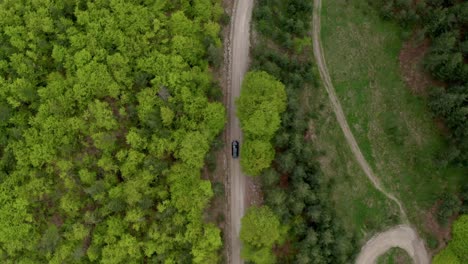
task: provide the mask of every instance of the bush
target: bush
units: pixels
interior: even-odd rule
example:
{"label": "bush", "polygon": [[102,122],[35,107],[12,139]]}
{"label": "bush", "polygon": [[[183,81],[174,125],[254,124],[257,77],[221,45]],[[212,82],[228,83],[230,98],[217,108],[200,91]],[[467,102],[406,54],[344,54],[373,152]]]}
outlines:
{"label": "bush", "polygon": [[272,251],[272,247],[273,245],[282,241],[284,234],[284,228],[280,226],[280,222],[274,213],[266,206],[249,208],[243,219],[240,232],[240,238],[243,243],[242,256],[245,260],[260,264],[270,264],[275,262],[275,258]]}
{"label": "bush", "polygon": [[446,225],[449,218],[454,215],[458,214],[461,208],[461,202],[457,196],[455,195],[451,195],[447,194],[442,197],[442,202],[438,208],[437,217],[438,222],[443,225]]}
{"label": "bush", "polygon": [[438,254],[434,259],[433,264],[459,264],[468,262],[468,215],[463,215],[455,221],[452,230],[452,239],[449,243],[447,247]]}
{"label": "bush", "polygon": [[447,248],[446,248],[438,254],[435,257],[432,263],[435,264],[462,264],[458,258],[448,246]]}
{"label": "bush", "polygon": [[274,152],[273,148],[271,144],[267,142],[259,140],[245,140],[243,145],[240,151],[241,158],[240,163],[243,170],[247,175],[254,176],[258,176],[262,171],[270,166],[271,162],[274,158]]}
{"label": "bush", "polygon": [[252,176],[256,176],[260,174],[262,170],[269,167],[274,157],[274,151],[270,142],[281,124],[281,115],[284,111],[286,107],[286,97],[285,88],[283,84],[267,73],[263,71],[251,71],[245,76],[240,97],[236,100],[237,112],[245,137],[245,141],[241,150],[241,166],[245,173]]}

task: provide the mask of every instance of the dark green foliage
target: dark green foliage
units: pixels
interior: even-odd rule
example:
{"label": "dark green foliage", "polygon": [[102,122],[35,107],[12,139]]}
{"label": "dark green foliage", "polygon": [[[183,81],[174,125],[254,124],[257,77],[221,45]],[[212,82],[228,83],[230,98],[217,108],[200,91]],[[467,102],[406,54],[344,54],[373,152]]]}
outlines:
{"label": "dark green foliage", "polygon": [[468,166],[468,62],[468,35],[466,34],[468,26],[468,2],[464,1],[440,0],[432,0],[418,1],[416,5],[413,1],[399,0],[385,1],[367,1],[379,10],[383,18],[394,19],[406,28],[415,28],[423,32],[432,42],[424,61],[425,68],[437,79],[446,83],[446,88],[435,88],[429,95],[429,106],[437,117],[442,117],[450,130],[449,140],[451,144],[448,150],[440,155],[445,162],[455,163],[464,167]]}
{"label": "dark green foliage", "polygon": [[213,191],[214,195],[218,196],[219,197],[223,197],[225,193],[225,189],[223,183],[219,182],[214,182],[213,185]]}
{"label": "dark green foliage", "polygon": [[210,0],[142,1],[105,0],[101,1],[47,0],[27,1],[5,0],[0,5],[0,262],[8,263],[216,263],[221,242],[220,229],[203,221],[203,211],[213,194],[210,182],[200,179],[200,172],[211,144],[225,124],[224,106],[214,100],[219,97],[209,67],[219,63],[220,27],[217,23],[223,11],[218,2]]}
{"label": "dark green foliage", "polygon": [[380,0],[375,1],[368,1],[369,3],[377,8],[381,16],[385,19],[395,19],[402,27],[407,28],[411,27],[420,20],[420,15],[415,11],[416,7],[412,0],[392,0],[388,1]]}
{"label": "dark green foliage", "polygon": [[461,193],[460,195],[462,203],[461,212],[463,214],[468,214],[468,182],[466,182],[462,187]]}
{"label": "dark green foliage", "polygon": [[[281,118],[281,126],[273,139],[276,155],[272,167],[263,171],[262,179],[265,202],[277,216],[280,220],[281,224],[289,227],[286,237],[289,253],[278,255],[278,263],[351,263],[354,250],[353,238],[342,230],[340,220],[335,218],[328,196],[329,187],[322,178],[316,160],[318,156],[311,141],[306,141],[305,136],[310,115],[304,107],[304,91],[313,87],[316,83],[313,66],[312,53],[308,35],[312,18],[312,9],[313,1],[288,0],[284,1],[272,0],[259,0],[256,5],[254,12],[254,24],[260,34],[258,44],[252,49],[253,58],[252,69],[267,72],[285,84],[287,96],[287,108]],[[270,48],[273,42],[276,48]]]}
{"label": "dark green foliage", "polygon": [[449,219],[451,217],[458,214],[460,211],[462,202],[460,200],[457,196],[453,195],[448,195],[448,194],[441,197],[441,203],[438,208],[437,215],[437,219],[440,224],[445,225]]}
{"label": "dark green foliage", "polygon": [[298,37],[301,38],[307,35],[308,31],[310,28],[310,21],[313,5],[313,1],[291,0],[284,1],[278,0],[260,0],[255,9],[253,14],[257,28],[261,34],[269,37],[283,47],[290,49],[293,48],[294,39]]}
{"label": "dark green foliage", "polygon": [[431,109],[436,115],[444,118],[446,124],[449,128],[451,132],[450,140],[452,141],[450,148],[444,155],[446,160],[451,161],[455,161],[459,163],[463,166],[468,166],[468,91],[467,86],[452,86],[447,89],[439,88],[435,88],[431,93],[429,99],[430,100],[429,105]]}
{"label": "dark green foliage", "polygon": [[437,237],[433,235],[429,235],[426,240],[427,242],[428,247],[431,249],[436,249],[439,245],[439,243]]}

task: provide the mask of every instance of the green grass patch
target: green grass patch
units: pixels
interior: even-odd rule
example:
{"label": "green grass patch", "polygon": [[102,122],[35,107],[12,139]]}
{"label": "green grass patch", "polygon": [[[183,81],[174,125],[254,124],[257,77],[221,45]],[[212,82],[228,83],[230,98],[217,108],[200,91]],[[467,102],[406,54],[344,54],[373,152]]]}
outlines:
{"label": "green grass patch", "polygon": [[[442,193],[456,191],[464,175],[460,169],[444,166],[436,157],[445,146],[445,142],[438,133],[423,99],[413,96],[405,85],[400,74],[398,55],[402,44],[401,33],[396,25],[382,21],[372,8],[363,1],[357,0],[329,0],[323,2],[322,17],[322,40],[328,67],[337,93],[350,126],[364,155],[386,187],[402,200],[413,224],[421,226],[424,210],[431,206]],[[371,195],[372,189],[356,165],[351,165],[341,169],[333,168],[338,173],[348,172],[352,178],[361,179],[359,195]],[[358,196],[344,180],[342,190],[347,191],[344,195]],[[334,157],[337,162],[344,164],[350,162],[348,157]],[[356,226],[362,226],[362,220],[355,216]],[[346,207],[342,210],[349,210],[353,207]],[[344,141],[339,144],[344,147]],[[350,153],[345,156],[352,157]],[[386,209],[380,208],[375,211]]]}
{"label": "green grass patch", "polygon": [[414,263],[409,255],[403,249],[399,248],[392,248],[387,252],[383,255],[378,258],[377,263],[378,264],[412,264]]}
{"label": "green grass patch", "polygon": [[397,206],[375,189],[365,175],[355,160],[353,155],[336,120],[327,96],[325,89],[318,89],[312,98],[311,105],[318,107],[312,112],[320,113],[311,121],[309,131],[313,134],[314,142],[322,154],[319,160],[322,171],[327,179],[331,182],[331,198],[338,217],[342,219],[347,232],[355,234],[359,243],[362,244],[374,233],[396,224],[399,219]]}

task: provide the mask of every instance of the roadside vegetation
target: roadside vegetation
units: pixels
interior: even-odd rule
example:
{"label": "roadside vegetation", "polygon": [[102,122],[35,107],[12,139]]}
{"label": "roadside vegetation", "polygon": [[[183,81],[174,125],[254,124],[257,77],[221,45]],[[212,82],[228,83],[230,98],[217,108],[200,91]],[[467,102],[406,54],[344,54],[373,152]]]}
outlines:
{"label": "roadside vegetation", "polygon": [[450,162],[441,157],[441,153],[446,153],[451,147],[439,132],[431,115],[426,100],[412,94],[401,77],[397,59],[406,33],[393,22],[383,20],[375,9],[365,2],[359,1],[330,0],[323,3],[322,24],[322,41],[332,79],[352,130],[366,158],[386,187],[398,196],[404,203],[411,221],[429,238],[436,236],[436,231],[427,225],[429,210],[444,195],[458,195],[467,170],[459,162]]}
{"label": "roadside vegetation", "polygon": [[274,156],[274,150],[271,141],[280,126],[281,120],[281,114],[285,111],[286,105],[286,94],[284,85],[266,72],[260,71],[253,71],[246,74],[242,87],[240,96],[236,102],[238,115],[244,135],[244,143],[241,149],[241,165],[244,172],[249,175],[254,176],[258,176],[262,171],[270,166]]}
{"label": "roadside vegetation", "polygon": [[201,179],[200,174],[206,155],[225,123],[225,107],[215,99],[219,93],[210,72],[221,46],[218,21],[224,12],[218,2],[209,0],[182,1],[21,1],[7,0],[0,3],[0,141],[0,263],[217,263],[222,242],[219,229],[213,224],[204,222],[202,213],[213,195],[210,182]]}
{"label": "roadside vegetation", "polygon": [[448,246],[436,255],[433,262],[435,264],[460,264],[468,262],[468,213],[461,216],[454,222],[452,230],[452,240],[448,244]]}
{"label": "roadside vegetation", "polygon": [[282,243],[284,239],[285,228],[281,226],[278,218],[271,209],[266,206],[249,208],[242,220],[240,235],[243,245],[241,255],[245,260],[260,264],[270,264],[275,262],[275,257],[271,249],[275,245]]}
{"label": "roadside vegetation", "polygon": [[[320,154],[308,134],[310,121],[312,116],[310,101],[317,87],[318,78],[314,74],[311,40],[308,34],[312,17],[313,1],[289,0],[284,1],[274,0],[258,0],[253,15],[253,33],[252,63],[251,70],[265,72],[284,84],[287,97],[286,109],[281,116],[281,124],[272,141],[275,153],[271,167],[264,170],[260,176],[265,203],[279,221],[281,229],[287,230],[277,244],[268,244],[268,251],[273,252],[277,263],[349,263],[354,252],[354,237],[343,230],[342,219],[338,218],[329,199],[331,182],[323,176],[318,161]],[[264,263],[251,257],[244,255],[255,263]]]}

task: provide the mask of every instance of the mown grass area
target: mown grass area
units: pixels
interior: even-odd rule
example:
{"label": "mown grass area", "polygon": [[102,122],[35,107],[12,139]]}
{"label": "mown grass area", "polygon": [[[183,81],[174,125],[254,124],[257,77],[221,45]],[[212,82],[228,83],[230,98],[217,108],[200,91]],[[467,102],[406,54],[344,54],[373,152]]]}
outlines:
{"label": "mown grass area", "polygon": [[[329,0],[323,2],[322,17],[322,41],[329,70],[336,90],[351,128],[364,155],[386,187],[402,200],[412,223],[423,229],[423,219],[425,212],[438,198],[443,192],[454,192],[460,185],[463,175],[461,170],[445,166],[438,161],[437,155],[445,144],[438,132],[423,99],[412,95],[400,76],[398,56],[402,44],[401,33],[396,25],[381,20],[374,10],[361,0]],[[343,183],[341,196],[357,195],[347,182]],[[359,181],[361,193],[372,192],[368,181]],[[356,169],[349,170],[351,177],[363,178],[362,172]],[[338,156],[337,161],[346,164],[347,159],[341,160]],[[358,219],[354,219],[355,223],[360,224]],[[385,207],[379,210],[386,211]]]}
{"label": "mown grass area", "polygon": [[392,248],[387,252],[383,255],[378,258],[377,263],[378,264],[412,264],[414,263],[409,255],[403,249],[399,248]]}

